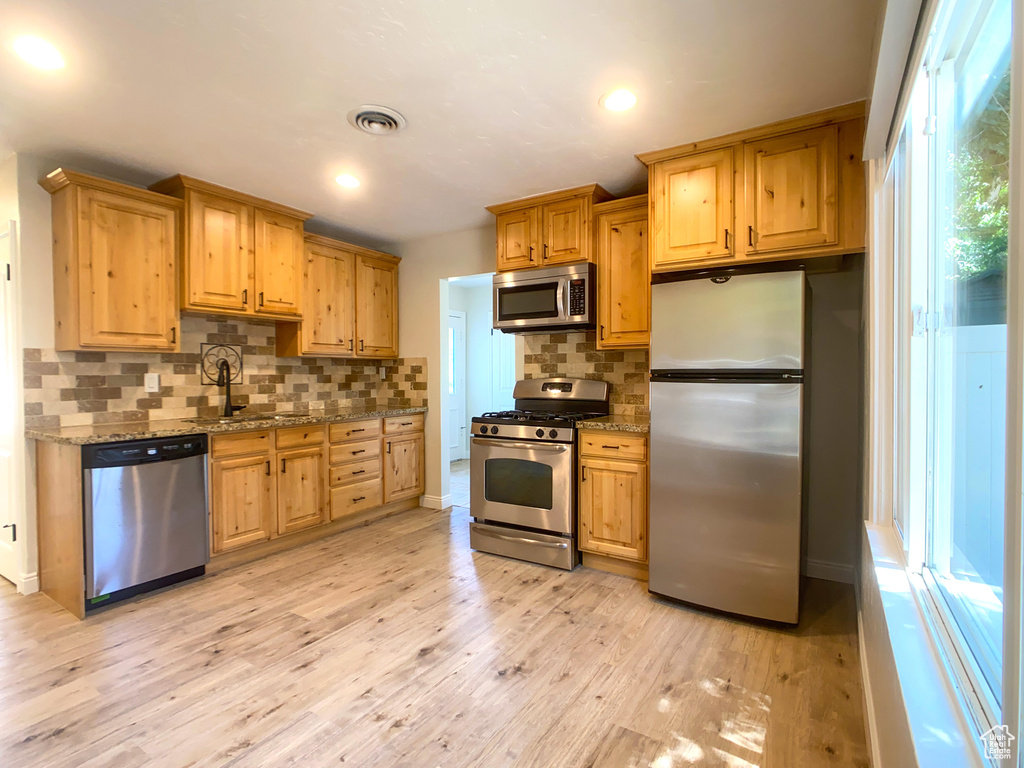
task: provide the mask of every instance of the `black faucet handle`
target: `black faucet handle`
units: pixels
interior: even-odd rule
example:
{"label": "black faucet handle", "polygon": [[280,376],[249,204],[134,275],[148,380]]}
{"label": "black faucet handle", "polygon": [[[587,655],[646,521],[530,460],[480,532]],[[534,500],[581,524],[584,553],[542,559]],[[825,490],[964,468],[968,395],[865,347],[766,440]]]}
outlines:
{"label": "black faucet handle", "polygon": [[247,406],[243,405],[231,405],[230,407],[232,411],[232,413],[236,413],[240,411],[245,409]]}

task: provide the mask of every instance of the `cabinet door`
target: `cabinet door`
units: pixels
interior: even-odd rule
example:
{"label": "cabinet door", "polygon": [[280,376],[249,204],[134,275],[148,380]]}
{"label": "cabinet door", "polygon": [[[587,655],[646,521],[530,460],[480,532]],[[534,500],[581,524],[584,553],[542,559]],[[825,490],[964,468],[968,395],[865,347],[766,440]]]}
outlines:
{"label": "cabinet door", "polygon": [[589,238],[591,233],[590,226],[590,201],[585,198],[576,198],[543,206],[542,211],[543,251],[542,258],[545,265],[584,261],[590,258]]}
{"label": "cabinet door", "polygon": [[733,148],[728,148],[658,163],[654,166],[651,174],[652,250],[652,266],[654,270],[714,259],[728,258],[733,252],[734,207],[733,202],[734,171]]}
{"label": "cabinet door", "polygon": [[269,539],[271,535],[274,479],[269,455],[264,454],[250,457],[215,460],[211,462],[211,513],[213,532],[213,552],[219,553]]}
{"label": "cabinet door", "polygon": [[324,470],[324,453],[322,447],[277,453],[279,471],[277,482],[277,534],[285,534],[319,524],[325,520],[325,496],[326,482]]}
{"label": "cabinet door", "polygon": [[256,209],[254,219],[255,256],[254,262],[256,301],[255,310],[257,314],[301,316],[301,280],[304,246],[302,221],[291,217]]}
{"label": "cabinet door", "polygon": [[423,434],[411,434],[390,438],[384,438],[385,449],[384,456],[384,502],[388,503],[417,496],[424,491],[424,476],[423,455],[424,441]]}
{"label": "cabinet door", "polygon": [[642,206],[632,210],[620,211],[599,215],[597,256],[599,301],[598,305],[599,317],[598,348],[645,347],[650,346],[650,270],[648,252],[648,223],[647,206]]}
{"label": "cabinet door", "polygon": [[398,326],[397,263],[364,255],[357,257],[356,272],[356,355],[377,358],[398,357]]}
{"label": "cabinet door", "polygon": [[355,308],[355,255],[349,252],[307,243],[303,279],[303,354],[315,354],[335,356],[354,354]]}
{"label": "cabinet door", "polygon": [[647,489],[646,466],[640,463],[593,459],[583,459],[581,463],[580,477],[579,530],[579,546],[581,550],[644,562],[647,555]]}
{"label": "cabinet door", "polygon": [[541,262],[539,251],[539,210],[535,207],[496,215],[497,239],[497,271],[506,271],[539,266]]}
{"label": "cabinet door", "polygon": [[176,210],[108,192],[84,188],[79,190],[79,343],[84,347],[112,347],[129,349],[172,350],[177,348],[176,260],[178,236]]}
{"label": "cabinet door", "polygon": [[759,253],[788,249],[830,245],[837,243],[837,127],[833,125],[757,142],[746,145],[744,170],[745,200],[743,219],[746,226],[741,243],[747,253]]}
{"label": "cabinet door", "polygon": [[183,307],[192,309],[229,311],[233,313],[251,312],[254,305],[252,293],[252,208],[240,202],[189,190],[186,197],[188,221],[188,248],[184,270]]}

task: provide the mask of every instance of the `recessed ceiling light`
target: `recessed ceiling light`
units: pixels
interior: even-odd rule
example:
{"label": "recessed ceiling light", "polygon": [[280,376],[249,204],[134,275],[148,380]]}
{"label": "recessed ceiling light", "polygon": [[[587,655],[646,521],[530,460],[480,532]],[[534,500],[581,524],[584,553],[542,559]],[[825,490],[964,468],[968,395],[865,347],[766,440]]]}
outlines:
{"label": "recessed ceiling light", "polygon": [[13,50],[23,59],[35,67],[46,70],[51,70],[63,68],[65,64],[64,60],[59,51],[50,43],[40,38],[33,36],[20,36],[13,43]]}
{"label": "recessed ceiling light", "polygon": [[610,111],[623,111],[632,108],[636,103],[636,96],[628,90],[624,89],[618,89],[602,97],[600,104]]}
{"label": "recessed ceiling light", "polygon": [[359,187],[360,183],[359,180],[355,177],[349,174],[341,174],[335,179],[338,184],[344,187],[351,188]]}

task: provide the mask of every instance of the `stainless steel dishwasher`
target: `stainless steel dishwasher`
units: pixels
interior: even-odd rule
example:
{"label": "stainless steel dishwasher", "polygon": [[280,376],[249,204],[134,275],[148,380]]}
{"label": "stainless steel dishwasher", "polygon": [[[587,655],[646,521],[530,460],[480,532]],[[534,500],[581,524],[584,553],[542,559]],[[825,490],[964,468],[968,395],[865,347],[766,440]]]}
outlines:
{"label": "stainless steel dishwasher", "polygon": [[204,574],[209,558],[209,526],[207,500],[207,435],[201,434],[82,446],[87,609]]}

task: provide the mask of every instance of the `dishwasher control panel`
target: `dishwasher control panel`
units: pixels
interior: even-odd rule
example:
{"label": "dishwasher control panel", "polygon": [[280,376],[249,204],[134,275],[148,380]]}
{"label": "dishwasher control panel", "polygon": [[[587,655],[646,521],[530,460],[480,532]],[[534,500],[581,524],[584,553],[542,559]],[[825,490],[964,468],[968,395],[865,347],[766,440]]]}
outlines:
{"label": "dishwasher control panel", "polygon": [[204,434],[189,435],[90,445],[83,446],[82,451],[83,469],[123,466],[180,459],[198,455],[205,455],[208,451],[208,437]]}

